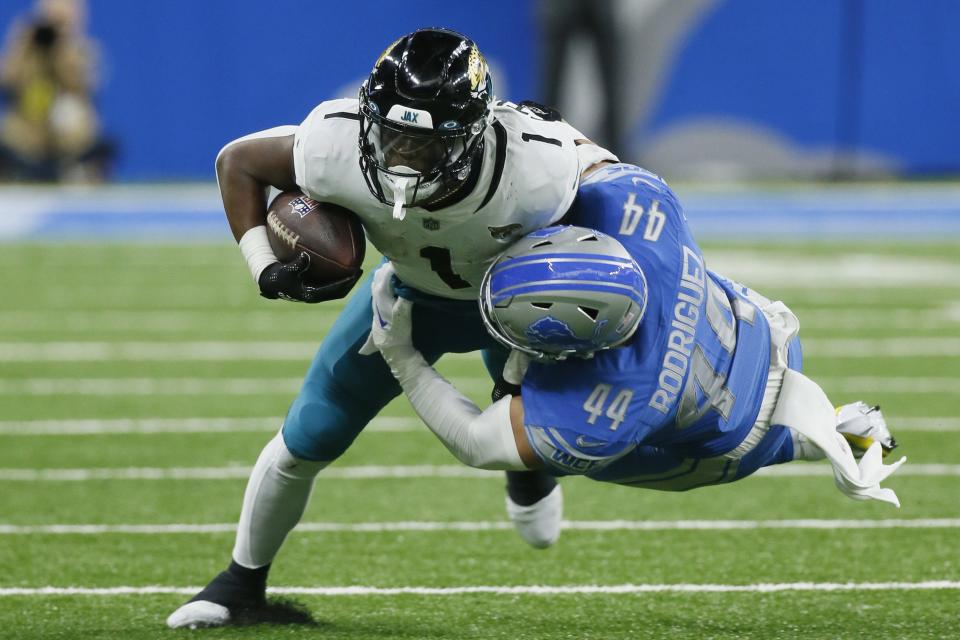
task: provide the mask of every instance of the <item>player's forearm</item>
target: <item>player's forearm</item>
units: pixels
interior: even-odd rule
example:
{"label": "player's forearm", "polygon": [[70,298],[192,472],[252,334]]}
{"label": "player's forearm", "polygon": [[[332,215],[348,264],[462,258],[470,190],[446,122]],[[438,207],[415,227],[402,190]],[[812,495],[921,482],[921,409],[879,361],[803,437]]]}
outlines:
{"label": "player's forearm", "polygon": [[462,394],[438,373],[413,348],[384,356],[414,409],[428,427],[457,459],[471,467],[495,470],[527,470],[526,466],[520,458],[509,415],[510,397],[504,398],[483,411]]}
{"label": "player's forearm", "polygon": [[255,227],[264,225],[266,218],[266,203],[267,185],[261,184],[241,169],[232,166],[230,156],[226,153],[217,164],[217,172],[224,209],[234,238],[239,242],[246,232]]}
{"label": "player's forearm", "polygon": [[296,127],[278,127],[233,141],[222,149],[216,158],[216,173],[226,215],[234,237],[238,241],[252,228],[265,224],[268,189],[272,186],[282,190],[291,190],[297,188],[293,163],[293,132]]}

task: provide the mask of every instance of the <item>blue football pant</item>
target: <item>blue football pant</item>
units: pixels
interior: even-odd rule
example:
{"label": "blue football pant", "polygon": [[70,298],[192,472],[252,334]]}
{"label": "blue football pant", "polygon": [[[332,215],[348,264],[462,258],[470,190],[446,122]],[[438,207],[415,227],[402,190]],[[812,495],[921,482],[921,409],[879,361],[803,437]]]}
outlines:
{"label": "blue football pant", "polygon": [[[289,409],[283,427],[283,438],[288,449],[297,457],[317,461],[331,461],[342,455],[365,426],[402,390],[380,354],[360,355],[357,351],[367,339],[372,321],[371,294],[372,273],[358,287],[324,339],[306,375],[301,390]],[[481,350],[486,367],[494,380],[500,377],[508,352],[489,335],[483,326],[477,302],[443,299],[423,293],[396,282],[397,295],[413,300],[413,344],[431,365],[446,353],[462,353]]]}

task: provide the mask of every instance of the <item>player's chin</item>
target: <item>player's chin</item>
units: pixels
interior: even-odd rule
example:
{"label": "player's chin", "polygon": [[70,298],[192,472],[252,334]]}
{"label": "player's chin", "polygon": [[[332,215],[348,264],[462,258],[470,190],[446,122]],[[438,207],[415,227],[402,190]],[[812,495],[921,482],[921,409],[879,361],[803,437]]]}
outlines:
{"label": "player's chin", "polygon": [[423,195],[418,194],[417,199],[420,203],[415,206],[430,206],[443,201],[457,193],[465,182],[452,178],[447,179],[439,178],[434,181],[421,188],[424,191]]}

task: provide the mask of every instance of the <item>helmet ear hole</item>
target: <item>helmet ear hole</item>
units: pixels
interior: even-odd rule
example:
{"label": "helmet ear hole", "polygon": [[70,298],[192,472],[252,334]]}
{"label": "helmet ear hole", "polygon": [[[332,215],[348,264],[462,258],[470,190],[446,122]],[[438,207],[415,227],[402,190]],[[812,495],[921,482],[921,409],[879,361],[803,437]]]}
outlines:
{"label": "helmet ear hole", "polygon": [[591,321],[596,322],[599,315],[599,310],[595,308],[580,306],[578,306],[578,310],[583,314],[588,317]]}

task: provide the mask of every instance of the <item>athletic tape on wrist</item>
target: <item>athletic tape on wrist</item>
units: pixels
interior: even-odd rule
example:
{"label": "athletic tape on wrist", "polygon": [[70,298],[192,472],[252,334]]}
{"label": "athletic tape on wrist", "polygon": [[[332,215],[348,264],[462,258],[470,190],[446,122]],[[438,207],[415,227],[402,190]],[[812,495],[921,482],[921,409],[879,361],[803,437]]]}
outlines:
{"label": "athletic tape on wrist", "polygon": [[239,246],[242,254],[247,264],[255,283],[259,282],[260,275],[268,266],[278,261],[270,245],[267,234],[267,229],[265,225],[259,225],[248,230],[240,239]]}

